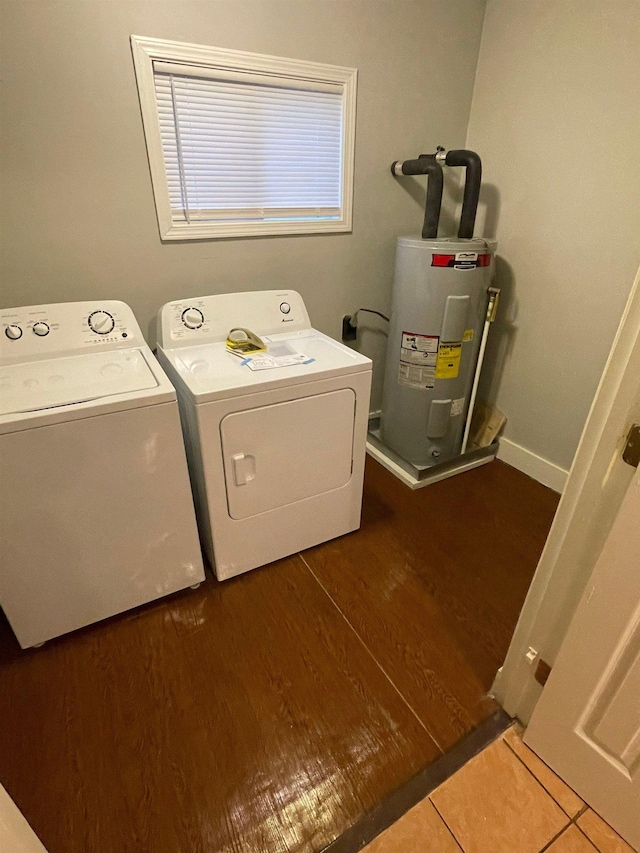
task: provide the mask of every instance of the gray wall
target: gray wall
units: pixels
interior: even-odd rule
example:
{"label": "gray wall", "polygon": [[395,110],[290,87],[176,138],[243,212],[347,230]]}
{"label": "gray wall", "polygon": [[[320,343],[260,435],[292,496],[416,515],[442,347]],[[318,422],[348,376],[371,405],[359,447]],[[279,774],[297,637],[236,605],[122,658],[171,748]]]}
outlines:
{"label": "gray wall", "polygon": [[467,142],[482,154],[484,169],[483,209],[476,232],[499,238],[498,282],[506,295],[487,357],[489,368],[481,390],[509,416],[505,437],[563,468],[569,468],[640,260],[640,0],[488,0]]}
{"label": "gray wall", "polygon": [[[93,298],[118,298],[130,303],[146,333],[160,304],[173,299],[208,293],[290,287],[301,291],[315,326],[336,337],[340,334],[341,316],[361,306],[389,308],[396,235],[420,228],[423,187],[414,178],[398,182],[388,173],[391,161],[434,149],[437,143],[459,147],[465,140],[484,11],[484,0],[225,0],[100,0],[70,0],[66,2],[6,0],[2,4],[3,73],[2,190],[3,220],[2,307]],[[352,234],[210,241],[163,245],[159,238],[129,41],[132,34],[186,41],[357,67],[359,71],[354,224]],[[379,353],[384,349],[384,334],[364,333],[364,349]]]}

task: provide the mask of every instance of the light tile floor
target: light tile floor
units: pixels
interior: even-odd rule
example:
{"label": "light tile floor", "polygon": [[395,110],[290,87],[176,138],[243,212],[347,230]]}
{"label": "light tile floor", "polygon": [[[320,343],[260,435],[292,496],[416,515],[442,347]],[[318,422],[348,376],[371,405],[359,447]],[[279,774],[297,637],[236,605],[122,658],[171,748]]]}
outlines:
{"label": "light tile floor", "polygon": [[494,853],[630,853],[635,852],[522,742],[519,731],[513,727],[464,766],[366,847],[363,853]]}

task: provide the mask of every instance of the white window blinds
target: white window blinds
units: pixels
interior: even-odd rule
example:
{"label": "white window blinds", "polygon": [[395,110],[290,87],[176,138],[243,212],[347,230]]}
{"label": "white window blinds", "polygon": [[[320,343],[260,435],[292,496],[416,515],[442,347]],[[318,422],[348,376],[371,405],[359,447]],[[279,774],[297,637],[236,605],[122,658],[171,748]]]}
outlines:
{"label": "white window blinds", "polygon": [[216,221],[275,221],[334,220],[342,217],[343,119],[343,91],[340,85],[213,69],[180,66],[176,64],[154,61],[153,72],[162,146],[172,217],[175,222]]}

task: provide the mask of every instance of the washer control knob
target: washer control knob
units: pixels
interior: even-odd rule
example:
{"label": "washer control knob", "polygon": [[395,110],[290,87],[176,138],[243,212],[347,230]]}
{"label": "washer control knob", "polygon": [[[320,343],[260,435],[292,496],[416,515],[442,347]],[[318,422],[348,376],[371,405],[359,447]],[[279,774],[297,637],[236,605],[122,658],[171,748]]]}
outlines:
{"label": "washer control knob", "polygon": [[287,302],[282,302],[280,305],[280,309],[281,313],[286,314],[290,313],[291,307],[289,303]]}
{"label": "washer control knob", "polygon": [[113,316],[109,313],[102,310],[98,310],[91,313],[88,318],[88,324],[93,332],[100,335],[106,335],[113,331],[115,324]]}
{"label": "washer control knob", "polygon": [[190,329],[196,329],[201,327],[204,322],[204,315],[199,309],[191,307],[184,310],[181,316],[183,324]]}
{"label": "washer control knob", "polygon": [[33,333],[38,336],[43,337],[49,334],[50,328],[47,323],[41,321],[34,323],[33,327]]}
{"label": "washer control knob", "polygon": [[5,336],[11,340],[16,340],[22,337],[23,332],[21,327],[14,324],[9,324],[5,329]]}

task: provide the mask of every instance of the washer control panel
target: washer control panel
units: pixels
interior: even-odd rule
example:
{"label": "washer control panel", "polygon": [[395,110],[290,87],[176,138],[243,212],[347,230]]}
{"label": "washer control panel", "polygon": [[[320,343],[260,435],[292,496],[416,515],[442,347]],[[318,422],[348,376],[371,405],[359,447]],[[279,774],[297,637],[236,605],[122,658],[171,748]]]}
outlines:
{"label": "washer control panel", "polygon": [[55,354],[83,351],[93,351],[146,345],[132,311],[127,305],[118,301],[106,300],[100,303],[86,302],[53,304],[0,310],[0,362],[4,363],[50,357]]}
{"label": "washer control panel", "polygon": [[265,336],[298,331],[310,328],[310,322],[302,297],[295,291],[262,291],[231,294],[220,294],[168,303],[160,310],[158,320],[158,344],[166,349],[179,346],[225,341],[230,330],[237,327],[249,329],[260,336]]}

